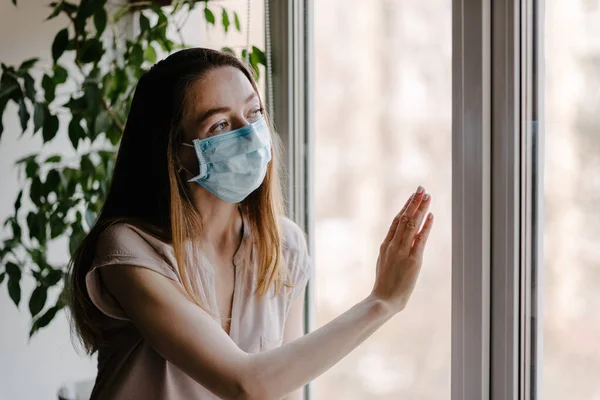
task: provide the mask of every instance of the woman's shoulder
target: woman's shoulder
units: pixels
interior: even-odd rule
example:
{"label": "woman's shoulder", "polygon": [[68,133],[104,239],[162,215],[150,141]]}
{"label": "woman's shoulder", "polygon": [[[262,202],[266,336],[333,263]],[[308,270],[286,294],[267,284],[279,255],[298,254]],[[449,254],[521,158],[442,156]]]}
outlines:
{"label": "woman's shoulder", "polygon": [[280,226],[282,231],[283,243],[284,249],[294,251],[303,252],[307,251],[306,237],[305,233],[300,226],[292,220],[286,216],[280,216]]}
{"label": "woman's shoulder", "polygon": [[155,253],[162,254],[169,249],[169,245],[153,234],[131,222],[114,222],[105,227],[99,235],[96,247],[96,255],[102,256],[111,255],[129,255],[133,256],[148,255]]}
{"label": "woman's shoulder", "polygon": [[312,265],[311,259],[308,252],[308,248],[306,238],[306,234],[300,226],[288,217],[283,216],[279,218],[283,239],[283,251],[287,264],[289,281],[292,284],[290,300],[290,304],[302,291],[311,275]]}

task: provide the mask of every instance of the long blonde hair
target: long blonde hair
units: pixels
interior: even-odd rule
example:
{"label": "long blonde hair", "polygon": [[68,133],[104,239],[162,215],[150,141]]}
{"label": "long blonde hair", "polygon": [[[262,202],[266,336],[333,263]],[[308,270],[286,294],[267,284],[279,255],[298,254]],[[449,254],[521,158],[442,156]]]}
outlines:
{"label": "long blonde hair", "polygon": [[[69,280],[71,324],[86,351],[91,354],[104,344],[102,333],[102,313],[92,304],[85,285],[85,277],[91,266],[99,236],[109,226],[118,222],[128,222],[172,245],[185,291],[196,304],[210,312],[210,307],[201,299],[193,265],[188,260],[186,241],[199,237],[202,229],[202,218],[189,199],[186,181],[176,164],[181,118],[185,108],[186,91],[190,84],[215,68],[230,66],[241,70],[259,94],[255,80],[247,67],[234,56],[210,49],[197,48],[180,51],[163,60],[142,76],[137,85],[116,161],[110,189],[98,219],[72,256]],[[257,254],[258,282],[256,294],[263,297],[272,286],[275,294],[286,284],[286,271],[282,262],[282,235],[278,218],[283,214],[283,197],[279,176],[280,142],[276,134],[272,134],[273,154],[263,182],[259,188],[241,202],[240,207],[250,226]]]}

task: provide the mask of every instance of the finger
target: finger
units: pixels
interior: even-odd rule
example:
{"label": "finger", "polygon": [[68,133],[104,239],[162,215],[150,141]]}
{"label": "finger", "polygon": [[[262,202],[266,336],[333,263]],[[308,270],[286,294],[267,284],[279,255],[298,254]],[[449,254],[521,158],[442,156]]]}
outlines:
{"label": "finger", "polygon": [[408,199],[405,203],[403,207],[398,214],[398,219],[407,209],[409,205],[413,199],[415,195],[415,193],[413,193]]}
{"label": "finger", "polygon": [[388,233],[385,238],[382,245],[386,245],[390,243],[395,233],[399,223],[399,219],[396,215],[393,220],[388,232]]}
{"label": "finger", "polygon": [[423,227],[421,231],[416,235],[414,240],[414,244],[411,250],[411,256],[412,256],[420,260],[423,258],[423,255],[426,244],[433,225],[434,219],[433,214],[429,213],[426,219]]}
{"label": "finger", "polygon": [[423,221],[428,209],[431,202],[431,197],[429,194],[425,194],[419,206],[408,222],[407,222],[403,238],[401,244],[401,249],[409,252],[415,237],[422,225]]}
{"label": "finger", "polygon": [[390,242],[394,236],[395,233],[399,223],[400,217],[404,212],[408,206],[414,195],[413,193],[406,202],[401,210],[395,217],[393,220],[385,239],[384,240],[383,244],[386,244]]}
{"label": "finger", "polygon": [[412,197],[410,202],[409,202],[408,206],[400,216],[400,221],[397,229],[393,239],[394,242],[401,243],[405,231],[409,222],[412,216],[418,208],[422,200],[425,191],[423,187],[419,186],[416,193]]}

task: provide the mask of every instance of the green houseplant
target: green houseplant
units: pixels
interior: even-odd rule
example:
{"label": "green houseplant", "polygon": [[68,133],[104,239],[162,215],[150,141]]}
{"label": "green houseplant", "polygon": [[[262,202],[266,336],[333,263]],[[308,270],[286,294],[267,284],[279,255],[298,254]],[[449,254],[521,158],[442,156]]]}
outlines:
{"label": "green houseplant", "polygon": [[[38,71],[38,57],[25,60],[18,66],[0,65],[0,141],[3,133],[2,117],[8,103],[15,102],[23,134],[28,131],[41,136],[45,145],[51,142],[62,132],[67,136],[77,157],[68,160],[58,153],[43,157],[41,152],[35,152],[17,161],[22,184],[14,203],[14,213],[3,222],[10,235],[0,242],[0,285],[5,282],[10,297],[18,308],[23,296],[21,284],[25,276],[31,276],[36,286],[27,298],[32,319],[30,337],[41,328],[47,326],[66,304],[64,280],[68,265],[51,264],[48,259],[48,245],[52,242],[67,237],[70,255],[95,221],[110,183],[116,149],[122,135],[136,83],[141,75],[156,61],[159,53],[167,53],[186,46],[180,33],[186,14],[200,7],[209,26],[221,25],[225,32],[231,29],[242,30],[238,14],[221,7],[217,1],[180,0],[171,2],[170,7],[163,7],[157,2],[139,2],[116,5],[103,0],[81,0],[77,2],[61,1],[50,3],[49,20],[63,14],[67,24],[56,33],[51,47],[52,65],[36,80],[31,74]],[[250,52],[243,48],[238,55],[232,48],[222,48],[247,60],[258,77],[260,65],[266,65],[265,54],[253,45]],[[128,39],[122,29],[124,16],[137,23],[139,33]],[[49,290],[60,291],[57,301],[47,305]],[[174,41],[167,37],[167,29],[175,27],[180,41]]]}

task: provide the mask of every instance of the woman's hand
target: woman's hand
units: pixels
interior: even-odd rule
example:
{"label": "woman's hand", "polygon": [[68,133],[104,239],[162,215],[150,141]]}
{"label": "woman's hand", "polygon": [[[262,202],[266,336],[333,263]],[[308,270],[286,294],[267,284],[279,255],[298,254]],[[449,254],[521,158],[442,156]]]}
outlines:
{"label": "woman's hand", "polygon": [[419,187],[392,222],[390,229],[380,248],[380,253],[377,261],[376,280],[371,296],[381,300],[390,307],[392,313],[400,312],[405,308],[412,293],[421,268],[424,249],[433,224],[433,215],[429,213],[421,230],[420,229],[431,201],[431,196],[425,192],[424,188]]}

